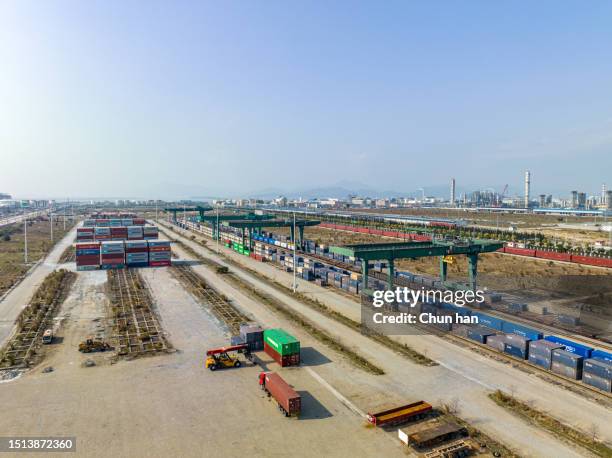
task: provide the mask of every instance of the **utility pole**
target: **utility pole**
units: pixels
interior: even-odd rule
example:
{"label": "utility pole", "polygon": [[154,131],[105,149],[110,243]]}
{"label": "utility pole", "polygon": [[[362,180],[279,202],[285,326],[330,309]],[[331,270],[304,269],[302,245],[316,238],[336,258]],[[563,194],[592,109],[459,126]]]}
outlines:
{"label": "utility pole", "polygon": [[27,214],[24,219],[24,262],[27,266],[28,260],[28,255],[27,236]]}
{"label": "utility pole", "polygon": [[297,266],[296,257],[296,236],[295,238],[296,232],[296,215],[294,210],[293,215],[293,235],[294,233],[293,242],[293,292],[295,293],[297,288],[296,277],[296,264]]}
{"label": "utility pole", "polygon": [[218,204],[216,207],[216,228],[214,232],[216,236],[217,253],[221,252],[220,251],[219,244],[220,233],[219,235],[219,213]]}
{"label": "utility pole", "polygon": [[155,202],[155,218],[156,224],[158,221],[158,199],[156,199]]}
{"label": "utility pole", "polygon": [[50,218],[50,233],[51,241],[53,244],[53,212],[51,209]]}

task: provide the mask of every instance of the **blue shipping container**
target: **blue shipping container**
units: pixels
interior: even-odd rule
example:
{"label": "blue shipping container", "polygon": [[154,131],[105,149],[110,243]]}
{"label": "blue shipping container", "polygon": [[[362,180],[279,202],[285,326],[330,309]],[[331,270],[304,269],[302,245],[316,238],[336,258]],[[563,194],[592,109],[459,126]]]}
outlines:
{"label": "blue shipping container", "polygon": [[612,362],[612,354],[601,350],[593,350],[591,355],[591,357],[596,358],[598,358],[607,361]]}
{"label": "blue shipping container", "polygon": [[538,340],[542,339],[543,335],[540,331],[524,326],[515,323],[504,321],[502,326],[502,330],[506,333],[511,334],[511,333],[519,335],[527,339],[532,340]]}
{"label": "blue shipping container", "polygon": [[521,359],[527,359],[528,352],[527,351],[520,348],[507,343],[504,343],[504,352],[511,355]]}
{"label": "blue shipping container", "polygon": [[494,317],[478,312],[473,312],[472,315],[478,317],[478,324],[493,329],[501,331],[503,326],[504,321],[498,318]]}
{"label": "blue shipping container", "polygon": [[606,379],[612,379],[612,363],[602,359],[598,358],[585,359],[583,365],[584,371]]}
{"label": "blue shipping container", "polygon": [[545,339],[551,342],[557,343],[564,346],[566,351],[582,356],[585,358],[590,358],[593,351],[593,349],[589,347],[582,345],[566,339],[555,336],[546,336]]}

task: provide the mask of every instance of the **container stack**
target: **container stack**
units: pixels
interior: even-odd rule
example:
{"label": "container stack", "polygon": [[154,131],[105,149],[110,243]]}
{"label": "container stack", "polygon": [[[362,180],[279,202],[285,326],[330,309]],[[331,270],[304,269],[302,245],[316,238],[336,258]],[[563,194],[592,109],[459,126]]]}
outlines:
{"label": "container stack", "polygon": [[265,330],[263,334],[264,342],[264,351],[276,361],[281,367],[292,366],[296,366],[300,364],[300,342],[294,337],[289,334],[285,331],[279,328],[280,329],[273,329]]}
{"label": "container stack", "polygon": [[95,226],[94,231],[95,240],[100,241],[104,241],[111,240],[111,228],[109,227],[96,227]]}
{"label": "container stack", "polygon": [[506,335],[506,341],[504,345],[504,352],[511,355],[524,360],[528,359],[529,347],[530,339],[529,339],[517,334],[510,333]]}
{"label": "container stack", "polygon": [[157,227],[155,226],[144,226],[143,229],[143,239],[148,240],[157,239],[159,231]]}
{"label": "container stack", "polygon": [[109,226],[112,227],[121,227],[122,224],[121,219],[110,219],[109,222]]}
{"label": "container stack", "polygon": [[529,351],[528,360],[533,364],[535,364],[549,370],[551,369],[552,361],[552,351],[565,348],[562,345],[544,340],[539,340],[537,341],[533,341],[529,343]]}
{"label": "container stack", "polygon": [[256,351],[260,351],[264,349],[264,331],[260,326],[251,324],[242,324],[240,327],[240,337],[241,341],[247,344],[250,352]]}
{"label": "container stack", "polygon": [[145,224],[145,219],[143,218],[133,218],[133,225],[136,226],[144,226]]}
{"label": "container stack", "polygon": [[149,262],[149,266],[158,267],[171,265],[171,252],[170,241],[166,240],[148,240]]}
{"label": "container stack", "polygon": [[128,235],[127,231],[127,227],[121,226],[117,227],[113,227],[111,226],[110,228],[111,240],[116,241],[122,241],[127,239]]}
{"label": "container stack", "polygon": [[127,239],[130,240],[143,240],[143,228],[140,226],[128,226],[127,229]]}
{"label": "container stack", "polygon": [[105,242],[101,242],[101,269],[116,269],[125,267],[125,253],[124,242],[120,241],[107,241]]}
{"label": "container stack", "polygon": [[127,240],[125,243],[126,263],[128,267],[147,267],[149,263],[148,242],[144,240],[132,241]]}
{"label": "container stack", "polygon": [[609,393],[612,392],[612,362],[604,359],[595,357],[590,359],[584,360],[582,379],[584,383],[602,390]]}
{"label": "container stack", "polygon": [[505,334],[498,334],[496,335],[489,335],[486,341],[486,345],[500,352],[504,352],[505,348],[505,345],[507,341]]}
{"label": "container stack", "polygon": [[77,270],[97,270],[100,266],[100,242],[88,242],[86,243],[77,243],[75,247],[76,253],[75,251],[76,266]]}
{"label": "container stack", "polygon": [[94,241],[94,228],[92,227],[80,227],[82,228],[77,228],[77,236],[76,241],[79,242],[85,242]]}
{"label": "container stack", "polygon": [[563,350],[558,349],[552,351],[552,359],[551,370],[556,373],[573,379],[578,380],[582,378],[583,364],[584,359],[582,356]]}

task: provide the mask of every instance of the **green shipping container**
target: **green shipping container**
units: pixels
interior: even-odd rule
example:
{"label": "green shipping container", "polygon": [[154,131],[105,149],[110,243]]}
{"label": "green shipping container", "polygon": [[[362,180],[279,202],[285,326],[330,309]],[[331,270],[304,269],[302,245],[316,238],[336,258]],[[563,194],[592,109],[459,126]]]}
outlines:
{"label": "green shipping container", "polygon": [[277,329],[270,329],[264,330],[264,342],[268,344],[273,349],[282,356],[291,355],[300,353],[300,342],[296,338],[279,328]]}
{"label": "green shipping container", "polygon": [[250,251],[249,250],[245,250],[244,249],[243,254],[248,256],[250,255]]}

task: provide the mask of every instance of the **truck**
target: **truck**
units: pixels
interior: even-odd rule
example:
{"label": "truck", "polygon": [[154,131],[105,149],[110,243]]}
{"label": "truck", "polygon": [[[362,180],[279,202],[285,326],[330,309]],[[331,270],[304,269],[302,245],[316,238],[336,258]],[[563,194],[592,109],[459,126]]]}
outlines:
{"label": "truck", "polygon": [[432,406],[428,403],[424,401],[419,401],[407,404],[374,413],[367,413],[367,421],[377,427],[384,426],[393,426],[405,423],[411,421],[423,418],[426,414],[432,410]]}
{"label": "truck", "polygon": [[261,372],[259,376],[260,387],[277,402],[279,410],[287,417],[295,416],[299,416],[301,409],[301,396],[276,373],[270,372]]}

